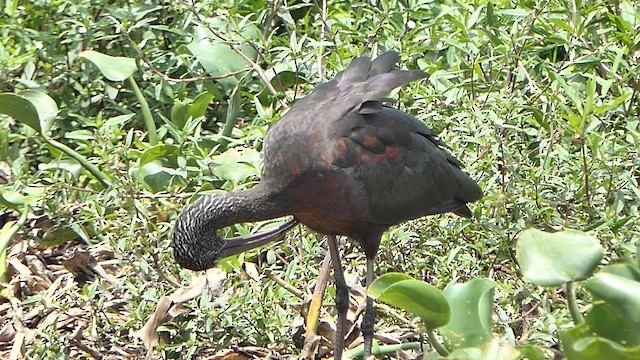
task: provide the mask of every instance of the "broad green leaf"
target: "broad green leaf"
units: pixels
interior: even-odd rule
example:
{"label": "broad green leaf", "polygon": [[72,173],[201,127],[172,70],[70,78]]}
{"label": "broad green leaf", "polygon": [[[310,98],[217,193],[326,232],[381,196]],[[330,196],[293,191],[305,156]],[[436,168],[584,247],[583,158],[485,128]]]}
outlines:
{"label": "broad green leaf", "polygon": [[15,190],[5,190],[0,193],[0,204],[12,209],[16,210],[20,210],[26,206],[32,206],[46,196],[46,189],[43,187],[27,187],[22,189],[22,193]]}
{"label": "broad green leaf", "polygon": [[383,275],[374,280],[368,290],[369,295],[374,298],[377,298],[392,285],[400,281],[409,280],[413,280],[413,278],[405,274],[400,273],[392,272]]}
{"label": "broad green leaf", "polygon": [[563,352],[568,360],[600,360],[605,359],[628,360],[636,360],[640,358],[640,346],[626,348],[620,344],[604,338],[595,336],[586,324],[583,324],[571,329],[559,331],[559,336]]}
{"label": "broad green leaf", "polygon": [[187,47],[210,76],[220,77],[227,86],[235,86],[237,83],[236,72],[246,69],[251,69],[251,63],[236,51],[240,52],[245,56],[253,61],[257,58],[257,53],[252,47],[244,45],[237,45],[232,48],[229,44],[222,42],[210,40],[214,38],[207,29],[198,28],[194,35],[194,39]]}
{"label": "broad green leaf", "polygon": [[146,189],[154,193],[167,190],[172,185],[174,177],[181,176],[179,171],[164,167],[160,160],[154,160],[140,167],[135,174],[136,179],[141,182]]}
{"label": "broad green leaf", "polygon": [[584,283],[585,288],[595,296],[601,299],[608,305],[618,313],[620,318],[626,321],[628,325],[628,330],[633,331],[633,334],[618,334],[627,339],[635,339],[637,345],[640,339],[640,282],[610,273],[601,272]]}
{"label": "broad green leaf", "polygon": [[27,90],[18,94],[6,93],[0,94],[0,112],[10,116],[16,120],[29,126],[40,133],[45,133],[49,131],[52,123],[58,112],[58,107],[54,100],[46,94],[42,92],[34,90]]}
{"label": "broad green leaf", "polygon": [[41,133],[46,135],[50,130],[53,123],[59,111],[57,104],[50,96],[43,92],[34,90],[27,90],[19,93],[20,96],[22,96],[31,102],[34,106],[38,114]]}
{"label": "broad green leaf", "polygon": [[153,161],[160,160],[164,160],[170,158],[168,157],[174,158],[180,149],[176,145],[162,144],[158,145],[154,146],[147,149],[143,152],[140,158],[140,167],[141,167]]}
{"label": "broad green leaf", "polygon": [[189,118],[188,106],[184,101],[176,100],[173,105],[171,110],[171,114],[170,118],[172,123],[179,129],[183,129],[185,125]]}
{"label": "broad green leaf", "polygon": [[455,284],[444,290],[444,294],[451,308],[451,320],[439,330],[443,337],[446,347],[451,350],[473,347],[482,347],[482,345],[492,340],[493,336],[492,331],[492,322],[491,318],[493,311],[493,291],[496,285],[494,281],[487,279],[475,279],[463,284]]}
{"label": "broad green leaf", "polygon": [[605,359],[626,360],[636,360],[640,359],[640,346],[630,347],[625,347],[610,340],[599,337],[591,337],[589,338],[581,339],[574,344],[574,348],[577,352],[586,357],[586,359],[599,360]]}
{"label": "broad green leaf", "polygon": [[544,360],[547,358],[546,357],[544,353],[538,346],[532,345],[520,345],[516,347],[516,349],[523,357],[524,355],[524,359],[531,360]]}
{"label": "broad green leaf", "polygon": [[128,113],[130,114],[126,114],[112,117],[107,120],[101,125],[101,129],[104,129],[112,127],[123,126],[131,120],[135,115],[134,113]]}
{"label": "broad green leaf", "polygon": [[593,333],[586,324],[582,324],[570,329],[559,330],[558,335],[560,341],[561,347],[565,355],[568,360],[584,360],[589,358],[584,356],[578,351],[574,347],[575,343],[581,339],[591,337],[594,335]]}
{"label": "broad green leaf", "polygon": [[83,168],[78,162],[72,159],[64,158],[63,159],[55,160],[48,163],[39,165],[39,169],[44,170],[61,170],[69,172],[76,180],[79,176]]}
{"label": "broad green leaf", "polygon": [[189,115],[193,118],[197,118],[205,115],[206,111],[208,107],[211,102],[215,97],[211,92],[205,91],[196,96],[192,103],[188,107]]}
{"label": "broad green leaf", "polygon": [[628,345],[640,345],[640,329],[628,318],[607,303],[601,302],[597,302],[592,307],[585,317],[586,323],[595,334],[618,343]]}
{"label": "broad green leaf", "polygon": [[23,123],[40,132],[40,127],[38,114],[33,104],[25,98],[12,93],[4,93],[0,95],[0,113],[7,115],[22,123]]}
{"label": "broad green leaf", "polygon": [[527,229],[521,233],[516,249],[516,257],[521,268],[523,274],[526,279],[540,286],[558,286],[571,281],[583,280],[590,276],[596,268],[604,256],[604,250],[596,238],[580,231],[572,230],[567,230],[555,233],[549,233],[533,229]]}
{"label": "broad green leaf", "polygon": [[134,59],[125,57],[115,57],[91,50],[90,50],[80,52],[79,56],[85,58],[93,63],[108,80],[115,81],[123,81],[130,77],[138,70]]}
{"label": "broad green leaf", "polygon": [[213,174],[225,180],[229,180],[235,184],[241,183],[253,176],[259,176],[259,172],[260,154],[255,149],[235,147],[228,150],[223,153],[212,158],[211,170]]}
{"label": "broad green leaf", "polygon": [[225,164],[217,166],[213,169],[213,173],[217,176],[223,179],[228,180],[235,184],[239,184],[243,182],[252,176],[258,176],[258,170],[254,167],[245,163],[232,163],[230,164]]}
{"label": "broad green leaf", "polygon": [[603,267],[599,274],[606,273],[612,274],[632,280],[637,281],[635,282],[640,282],[640,271],[635,264],[629,263],[618,263],[616,264],[610,264]]}
{"label": "broad green leaf", "polygon": [[482,347],[470,347],[457,350],[451,353],[444,359],[463,360],[515,360],[523,358],[520,352],[507,343],[498,339],[493,339],[487,342]]}
{"label": "broad green leaf", "polygon": [[376,288],[383,288],[382,292],[374,289],[375,295],[370,293],[372,297],[391,305],[401,308],[421,318],[425,325],[429,329],[435,329],[447,323],[450,318],[450,310],[449,305],[443,294],[436,288],[425,282],[412,279],[407,279],[396,281],[402,277],[392,273],[391,275],[392,279],[387,278],[382,280],[383,285],[376,285]]}
{"label": "broad green leaf", "polygon": [[6,190],[1,192],[0,193],[0,204],[8,208],[16,210],[22,207],[25,203],[26,197],[17,191]]}
{"label": "broad green leaf", "polygon": [[176,100],[171,111],[171,120],[179,129],[183,129],[189,118],[195,119],[205,115],[207,109],[210,103],[215,97],[211,92],[206,91],[201,93],[190,103],[187,101],[183,102]]}

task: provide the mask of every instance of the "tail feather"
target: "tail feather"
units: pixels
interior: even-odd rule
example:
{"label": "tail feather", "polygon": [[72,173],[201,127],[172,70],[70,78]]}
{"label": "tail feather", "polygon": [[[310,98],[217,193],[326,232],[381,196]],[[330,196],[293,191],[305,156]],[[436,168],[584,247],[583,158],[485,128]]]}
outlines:
{"label": "tail feather", "polygon": [[371,101],[380,101],[393,89],[428,76],[425,72],[417,70],[394,70],[395,65],[399,61],[400,57],[398,53],[392,51],[382,54],[372,61],[367,57],[361,57],[353,60],[349,67],[337,76],[334,81],[336,86],[343,95],[340,97],[343,102],[343,109],[347,111],[354,108],[359,108],[361,104]]}
{"label": "tail feather", "polygon": [[[333,80],[320,85],[308,96],[297,102],[288,113],[292,116],[299,111],[306,114],[313,113],[322,113],[325,120],[329,118],[338,120],[347,113],[355,109],[359,111],[366,102],[381,102],[389,92],[396,88],[416,80],[427,77],[427,73],[416,70],[399,70],[393,69],[400,58],[398,53],[392,51],[383,54],[372,60],[368,57],[355,58],[345,70],[337,74]],[[374,111],[379,107],[374,104],[364,105],[365,111]]]}
{"label": "tail feather", "polygon": [[371,77],[384,73],[391,71],[395,66],[400,59],[399,53],[392,51],[383,54],[379,56],[371,63],[371,67],[369,71],[369,77]]}

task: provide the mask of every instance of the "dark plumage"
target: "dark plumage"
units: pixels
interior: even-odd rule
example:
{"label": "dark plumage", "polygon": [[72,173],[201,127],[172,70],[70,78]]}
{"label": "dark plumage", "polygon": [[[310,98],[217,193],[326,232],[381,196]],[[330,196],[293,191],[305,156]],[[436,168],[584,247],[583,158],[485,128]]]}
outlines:
{"label": "dark plumage", "polygon": [[[382,233],[392,226],[407,220],[434,214],[453,212],[463,216],[472,215],[466,204],[482,198],[482,190],[461,168],[460,162],[449,154],[423,123],[403,112],[383,106],[381,101],[392,89],[427,76],[424,72],[412,70],[392,70],[400,56],[394,52],[388,52],[372,61],[367,57],[356,58],[346,70],[336,75],[335,79],[320,85],[310,94],[296,103],[269,131],[264,142],[264,171],[261,182],[252,189],[221,195],[206,195],[184,208],[176,222],[173,237],[175,258],[181,266],[194,270],[203,270],[215,265],[220,258],[262,245],[280,236],[299,221],[315,231],[328,235],[337,287],[338,334],[343,334],[348,304],[348,290],[343,278],[335,240],[335,235],[343,235],[358,241],[367,256],[367,286],[373,280],[373,265]],[[214,230],[237,223],[265,220],[292,214],[296,218],[273,230],[246,238],[220,239]],[[369,354],[373,329],[373,303],[369,298],[362,328],[365,340],[365,354]],[[340,358],[344,340],[338,335],[335,358]]]}

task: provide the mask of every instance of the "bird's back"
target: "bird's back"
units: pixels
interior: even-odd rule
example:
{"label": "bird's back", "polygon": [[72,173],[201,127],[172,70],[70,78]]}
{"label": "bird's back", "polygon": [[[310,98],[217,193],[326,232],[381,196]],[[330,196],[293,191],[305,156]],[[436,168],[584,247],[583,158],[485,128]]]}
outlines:
{"label": "bird's back", "polygon": [[456,212],[464,216],[470,214],[465,204],[479,199],[482,195],[480,188],[461,168],[461,163],[448,153],[422,122],[405,113],[383,106],[381,100],[394,88],[427,76],[422,71],[392,70],[399,57],[396,53],[385,53],[373,61],[367,58],[356,59],[344,72],[338,74],[334,80],[318,86],[310,95],[298,101],[286,115],[272,127],[265,140],[265,169],[263,180],[281,188],[295,208],[291,212],[302,222],[321,233],[346,235],[361,241],[370,230],[379,233],[388,227],[406,220],[437,213]]}

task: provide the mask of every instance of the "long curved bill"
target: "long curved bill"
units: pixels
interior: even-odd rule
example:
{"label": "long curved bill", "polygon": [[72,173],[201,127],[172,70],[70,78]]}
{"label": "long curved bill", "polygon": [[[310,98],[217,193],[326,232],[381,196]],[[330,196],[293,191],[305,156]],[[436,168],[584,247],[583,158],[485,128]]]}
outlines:
{"label": "long curved bill", "polygon": [[222,249],[220,253],[220,258],[222,258],[238,254],[266,244],[277,239],[282,236],[293,227],[298,224],[298,221],[294,218],[273,229],[246,236],[230,238],[225,239],[224,247]]}

